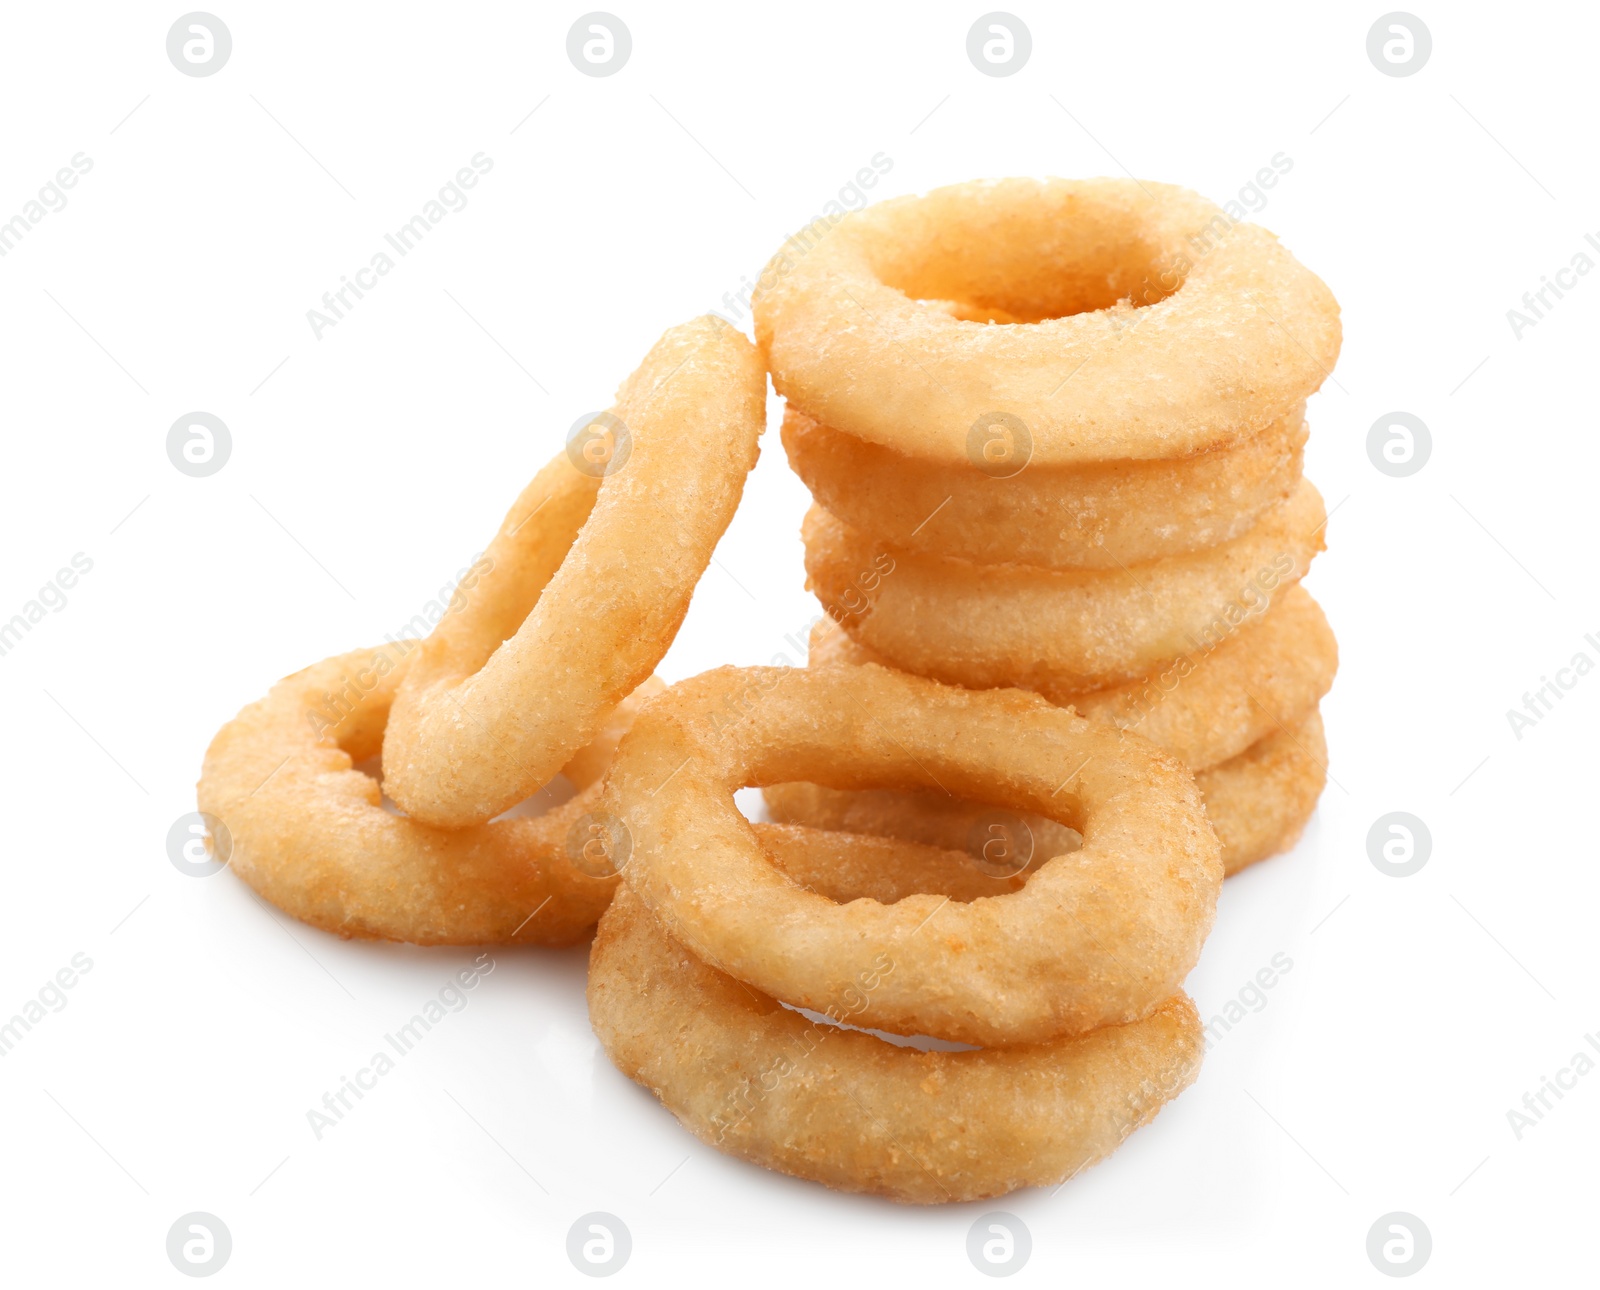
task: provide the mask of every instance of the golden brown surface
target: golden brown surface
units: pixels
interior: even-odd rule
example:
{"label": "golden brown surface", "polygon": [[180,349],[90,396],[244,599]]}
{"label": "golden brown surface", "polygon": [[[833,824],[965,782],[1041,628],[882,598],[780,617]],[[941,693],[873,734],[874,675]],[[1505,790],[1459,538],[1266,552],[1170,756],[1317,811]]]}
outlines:
{"label": "golden brown surface", "polygon": [[[599,802],[597,788],[538,818],[510,818],[457,831],[432,828],[383,809],[378,781],[352,767],[378,753],[399,673],[398,647],[387,646],[331,658],[284,679],[220,730],[207,751],[198,788],[199,808],[223,821],[232,836],[231,869],[263,897],[296,918],[339,935],[438,944],[522,943],[564,946],[582,938],[609,902],[616,878],[594,878],[570,865],[564,847],[570,827]],[[347,714],[318,732],[332,696],[356,694]]]}
{"label": "golden brown surface", "polygon": [[[1217,845],[1187,770],[1147,741],[1083,719],[1024,691],[963,691],[874,666],[816,669],[719,669],[673,687],[646,706],[621,744],[607,784],[606,807],[626,824],[633,852],[624,879],[695,954],[755,986],[800,1005],[825,1007],[886,953],[897,967],[865,1005],[863,1024],[973,1043],[1035,1042],[1144,1016],[1179,989],[1210,927],[1222,875]],[[1083,848],[1041,866],[1022,891],[960,904],[921,894],[887,906],[865,899],[841,906],[797,887],[764,858],[756,835],[732,802],[737,787],[804,780],[839,788],[918,788],[937,784],[954,795],[1047,816],[1082,833]]]}
{"label": "golden brown surface", "polygon": [[[1318,603],[1298,584],[1281,591],[1267,611],[1253,615],[1208,649],[1204,641],[1136,681],[1100,691],[1075,692],[1053,684],[1042,684],[1037,691],[1056,705],[1073,707],[1081,715],[1136,731],[1168,750],[1196,771],[1229,759],[1313,708],[1331,686],[1337,667],[1337,643]],[[888,664],[825,617],[812,629],[808,666]]]}
{"label": "golden brown surface", "polygon": [[[1180,993],[1139,1021],[1032,1046],[957,1052],[919,1051],[813,1021],[704,964],[665,932],[626,887],[603,918],[591,955],[588,993],[591,1023],[610,1057],[623,1073],[652,1091],[691,1132],[712,1146],[761,1165],[847,1191],[877,1194],[905,1203],[946,1203],[1000,1195],[1020,1187],[1058,1183],[1107,1155],[1194,1079],[1202,1057],[1202,1035],[1193,1004]],[[858,1001],[876,992],[865,984],[827,1005],[844,1020],[859,1024]]]}
{"label": "golden brown surface", "polygon": [[1327,778],[1327,750],[1320,712],[1313,710],[1299,721],[1268,736],[1241,755],[1219,765],[1197,773],[1196,780],[1205,799],[1208,816],[1222,845],[1224,869],[1228,875],[1293,847],[1314,810]]}
{"label": "golden brown surface", "polygon": [[957,465],[927,461],[823,426],[792,406],[785,413],[781,434],[790,463],[823,508],[859,531],[909,551],[986,563],[1112,569],[1202,549],[1241,535],[1270,507],[1286,499],[1300,478],[1306,431],[1301,403],[1281,421],[1238,443],[1180,458],[1052,466],[1033,463],[1011,477],[994,478],[969,463]]}
{"label": "golden brown surface", "polygon": [[1303,479],[1293,495],[1242,536],[1210,550],[1113,571],[1045,569],[1020,565],[984,565],[896,550],[856,532],[815,505],[803,525],[809,588],[848,633],[898,668],[958,685],[980,688],[1007,685],[1091,691],[1132,681],[1205,640],[1224,637],[1302,577],[1324,544],[1325,509],[1316,488]]}
{"label": "golden brown surface", "polygon": [[[1341,337],[1337,304],[1326,287],[1260,226],[1232,223],[1215,205],[1182,187],[1123,179],[1005,179],[966,183],[876,204],[817,236],[813,225],[789,240],[762,271],[754,304],[757,338],[779,394],[824,425],[928,460],[966,465],[969,431],[978,418],[998,412],[1018,416],[1030,431],[1036,465],[1179,457],[1239,440],[1278,421],[1320,386],[1337,358]],[[1016,317],[1020,324],[968,321],[973,317]]]}
{"label": "golden brown surface", "polygon": [[[414,818],[445,827],[479,823],[500,813],[554,776],[597,733],[620,700],[647,679],[674,639],[693,591],[739,502],[765,420],[765,374],[751,343],[720,320],[708,317],[669,330],[620,389],[613,411],[629,429],[632,453],[597,485],[561,455],[545,468],[518,500],[486,554],[494,566],[470,593],[463,609],[440,625],[412,665],[397,698],[384,746],[386,790]],[[593,510],[579,514],[590,496]]]}

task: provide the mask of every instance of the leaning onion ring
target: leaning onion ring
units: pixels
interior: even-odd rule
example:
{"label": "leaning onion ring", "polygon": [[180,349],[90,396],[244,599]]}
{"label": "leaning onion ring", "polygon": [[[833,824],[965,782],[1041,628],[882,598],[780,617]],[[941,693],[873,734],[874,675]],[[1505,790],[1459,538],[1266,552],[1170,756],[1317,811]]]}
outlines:
{"label": "leaning onion ring", "polygon": [[[598,805],[598,787],[537,818],[509,818],[457,831],[429,827],[383,809],[378,782],[352,766],[377,754],[402,666],[395,646],[338,655],[286,678],[221,729],[207,751],[198,790],[199,809],[221,820],[231,835],[231,868],[265,899],[301,920],[338,935],[435,944],[521,943],[562,946],[580,940],[611,900],[616,874],[593,875],[574,865],[566,849],[570,829]],[[356,694],[343,716],[329,725],[317,719],[330,693]]]}
{"label": "leaning onion ring", "polygon": [[[384,745],[385,789],[411,816],[426,823],[456,827],[487,821],[551,779],[598,731],[619,702],[645,680],[669,648],[688,608],[690,597],[739,501],[765,419],[765,374],[750,342],[719,320],[708,316],[668,331],[621,388],[609,424],[632,453],[603,479],[575,541],[547,541],[540,506],[577,511],[593,484],[559,457],[523,493],[487,553],[494,564],[459,612],[439,626],[412,665],[397,695]],[[564,518],[545,527],[553,534],[567,530]]]}

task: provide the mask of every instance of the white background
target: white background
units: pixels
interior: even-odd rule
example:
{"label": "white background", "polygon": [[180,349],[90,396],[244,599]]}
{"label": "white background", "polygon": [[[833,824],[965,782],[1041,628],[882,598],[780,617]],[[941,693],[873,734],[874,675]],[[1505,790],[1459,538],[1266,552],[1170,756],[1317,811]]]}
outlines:
{"label": "white background", "polygon": [[[1592,6],[1428,7],[1432,61],[1408,79],[1379,75],[1364,50],[1379,5],[1021,5],[1034,54],[1014,77],[978,75],[964,49],[981,4],[620,5],[634,54],[613,78],[580,76],[564,53],[576,7],[216,3],[234,50],[215,77],[180,76],[164,51],[179,5],[10,6],[0,41],[0,221],[82,151],[94,169],[0,264],[4,508],[0,508],[0,619],[15,613],[78,551],[94,568],[0,664],[7,836],[0,1015],[10,1015],[80,950],[95,966],[0,1065],[0,1274],[9,1285],[174,1285],[163,1242],[177,1215],[205,1209],[227,1222],[235,1250],[215,1284],[579,1284],[564,1239],[576,1216],[604,1209],[632,1229],[632,1283],[979,1283],[964,1242],[977,1215],[1003,1208],[1032,1229],[1031,1284],[1379,1285],[1364,1242],[1378,1215],[1403,1209],[1425,1220],[1435,1247],[1416,1284],[1525,1285],[1588,1269],[1600,1071],[1589,1075],[1519,1142],[1505,1115],[1600,1030],[1593,938],[1596,677],[1518,741],[1504,714],[1600,630],[1593,572],[1594,362],[1600,274],[1516,340],[1504,315],[1598,231]],[[669,325],[714,307],[879,151],[895,163],[875,197],[981,176],[1139,174],[1228,199],[1279,151],[1294,161],[1259,218],[1332,287],[1344,308],[1344,355],[1312,409],[1307,471],[1336,510],[1310,583],[1341,637],[1342,671],[1326,706],[1334,778],[1298,850],[1231,880],[1191,990],[1210,1017],[1280,950],[1295,967],[1209,1056],[1199,1082],[1113,1158],[1060,1190],[941,1210],[905,1209],[769,1174],[706,1149],[607,1063],[585,1019],[585,952],[496,951],[494,974],[341,1124],[316,1142],[305,1115],[475,953],[341,942],[268,910],[229,874],[195,881],[167,862],[165,832],[193,803],[201,752],[217,727],[284,673],[397,630],[485,543],[519,488]],[[796,533],[807,499],[777,443],[775,400],[765,454],[662,673],[769,660],[812,615]],[[305,314],[479,151],[495,165],[459,210],[320,341]],[[196,408],[227,422],[234,453],[215,477],[186,478],[165,457],[167,427]],[[1434,454],[1414,477],[1388,479],[1367,460],[1368,427],[1397,408],[1430,425]],[[1434,853],[1415,877],[1381,875],[1366,856],[1369,825],[1392,809],[1426,820]]]}

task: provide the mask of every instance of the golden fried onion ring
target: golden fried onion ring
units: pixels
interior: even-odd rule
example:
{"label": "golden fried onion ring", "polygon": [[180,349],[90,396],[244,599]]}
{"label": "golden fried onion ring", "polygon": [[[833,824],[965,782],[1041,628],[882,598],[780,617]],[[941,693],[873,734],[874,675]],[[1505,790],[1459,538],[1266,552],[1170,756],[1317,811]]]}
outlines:
{"label": "golden fried onion ring", "polygon": [[[717,670],[674,687],[648,704],[620,746],[607,782],[606,809],[626,827],[632,854],[624,877],[677,938],[722,970],[792,1003],[825,1008],[885,954],[896,967],[866,1004],[861,1024],[979,1044],[1038,1042],[1144,1016],[1177,991],[1210,928],[1221,877],[1218,847],[1188,772],[1153,745],[1019,691],[966,692],[872,665],[857,668]],[[797,780],[844,788],[942,788],[955,795],[1047,816],[1082,833],[1083,849],[1043,864],[1021,892],[956,905],[920,894],[888,906],[867,899],[840,906],[796,886],[763,858],[758,839],[732,800],[737,788]]]}
{"label": "golden fried onion ring", "polygon": [[979,688],[1013,685],[1091,690],[1128,682],[1228,631],[1271,603],[1274,595],[1303,576],[1322,543],[1326,516],[1321,496],[1303,479],[1293,495],[1240,538],[1213,549],[1116,571],[1044,569],[1019,565],[984,565],[899,551],[850,528],[815,505],[803,525],[809,587],[844,630],[899,668],[957,685]]}
{"label": "golden fried onion ring", "polygon": [[[872,859],[889,874],[931,869],[930,857],[940,857],[939,873],[966,873],[962,899],[1009,890],[997,878],[1021,883],[1043,859],[1074,850],[1080,843],[1077,833],[1041,815],[998,813],[983,805],[929,791],[843,791],[811,783],[785,783],[762,789],[768,813],[777,826],[800,827],[829,837],[850,834],[875,840],[884,851],[848,853],[852,870]],[[1209,821],[1218,837],[1226,876],[1293,847],[1312,814],[1326,779],[1327,751],[1320,717],[1315,707],[1233,757],[1194,773]],[[991,842],[1001,849],[978,868],[974,861]],[[797,870],[812,872],[797,859]],[[957,856],[968,860],[964,872]]]}
{"label": "golden fried onion ring", "polygon": [[[298,919],[338,935],[437,944],[519,943],[562,946],[581,939],[609,902],[616,883],[615,873],[594,875],[572,864],[566,848],[569,831],[599,803],[598,787],[537,818],[508,818],[454,832],[430,827],[383,809],[378,781],[352,767],[378,753],[397,683],[405,668],[399,647],[391,645],[339,655],[285,678],[221,729],[207,751],[197,792],[200,810],[222,821],[231,836],[231,868],[264,898]],[[322,717],[329,693],[357,696],[331,724]]]}
{"label": "golden fried onion ring", "polygon": [[[846,1191],[872,1193],[905,1203],[959,1202],[1004,1194],[1020,1187],[1058,1183],[1107,1155],[1194,1080],[1204,1042],[1195,1007],[1183,994],[1169,999],[1138,1021],[1036,1045],[957,1052],[920,1051],[809,1019],[704,963],[666,933],[626,886],[604,916],[591,953],[588,995],[591,1024],[618,1070],[651,1090],[695,1136],[717,1148],[764,1166]],[[857,1002],[881,990],[894,976],[870,977],[828,1006],[829,1015],[858,1024]]]}
{"label": "golden fried onion ring", "polygon": [[781,432],[790,463],[821,506],[847,524],[912,552],[992,563],[1111,569],[1203,549],[1239,537],[1271,506],[1285,500],[1300,479],[1306,432],[1301,403],[1279,422],[1235,444],[1172,460],[1125,460],[1085,465],[1031,466],[1017,474],[998,478],[970,468],[929,462],[824,426],[791,405],[786,411]]}
{"label": "golden fried onion ring", "polygon": [[1225,873],[1230,876],[1245,868],[1294,847],[1310,818],[1327,779],[1327,748],[1320,712],[1314,709],[1299,720],[1266,737],[1240,755],[1196,774],[1196,782],[1205,801],[1207,815],[1221,843]]}
{"label": "golden fried onion ring", "polygon": [[[969,435],[994,413],[1017,417],[1029,433],[1034,464],[1180,457],[1245,438],[1280,420],[1319,386],[1336,360],[1340,339],[1338,307],[1330,292],[1263,228],[1235,223],[1210,202],[1180,187],[1129,180],[1005,179],[961,184],[882,203],[848,216],[818,240],[805,230],[782,248],[762,273],[754,303],[756,334],[779,393],[824,425],[923,459],[958,466],[969,463]],[[976,308],[978,317],[1015,317],[1017,323],[971,321],[952,315],[951,301]]]}
{"label": "golden fried onion ring", "polygon": [[620,700],[644,681],[668,649],[686,612],[690,598],[737,506],[765,424],[765,374],[750,342],[718,319],[705,317],[669,330],[620,389],[612,417],[625,427],[632,454],[604,479],[570,551],[522,530],[542,524],[541,504],[576,511],[594,483],[559,457],[523,494],[487,553],[494,565],[469,594],[462,610],[440,624],[413,662],[397,695],[384,744],[385,789],[419,822],[458,827],[487,821],[553,777],[598,731]]}
{"label": "golden fried onion ring", "polygon": [[[1210,635],[1178,658],[1168,660],[1143,678],[1107,689],[1083,692],[1046,682],[1035,689],[1054,704],[1073,707],[1081,715],[1141,733],[1197,771],[1232,758],[1313,708],[1331,686],[1337,667],[1337,643],[1320,606],[1298,583],[1279,592],[1266,612],[1252,614],[1220,639]],[[812,629],[808,667],[888,662],[824,618]]]}

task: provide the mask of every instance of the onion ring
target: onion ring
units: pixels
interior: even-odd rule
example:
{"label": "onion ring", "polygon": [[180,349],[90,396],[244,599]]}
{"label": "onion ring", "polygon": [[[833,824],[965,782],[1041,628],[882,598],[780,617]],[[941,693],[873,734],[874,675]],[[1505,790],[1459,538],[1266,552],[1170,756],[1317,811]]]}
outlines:
{"label": "onion ring", "polygon": [[[1318,603],[1298,583],[1282,591],[1265,612],[1247,619],[1219,641],[1212,637],[1136,681],[1097,691],[1078,691],[1045,682],[1036,690],[1055,705],[1073,707],[1080,715],[1143,734],[1197,771],[1234,757],[1312,709],[1330,688],[1337,668],[1337,642]],[[824,618],[812,629],[808,667],[888,662]]]}
{"label": "onion ring", "polygon": [[1280,422],[1236,444],[1178,459],[1035,467],[1000,479],[980,471],[928,462],[821,425],[791,405],[786,411],[781,432],[790,463],[823,508],[856,529],[878,535],[909,551],[981,562],[1110,569],[1203,549],[1239,537],[1270,507],[1288,497],[1300,478],[1306,432],[1301,403]]}
{"label": "onion ring", "polygon": [[[1020,883],[1046,858],[1070,852],[1082,844],[1076,832],[1038,814],[997,812],[983,805],[933,792],[880,790],[847,791],[797,781],[763,788],[767,811],[776,826],[800,827],[828,838],[849,833],[885,844],[883,853],[864,852],[850,858],[852,871],[872,858],[891,876],[930,867],[931,857],[942,857],[939,873],[960,874],[959,856],[965,856],[970,868],[960,892],[982,891],[985,877],[1012,875]],[[1308,822],[1325,783],[1327,752],[1317,709],[1274,731],[1235,757],[1194,772],[1209,821],[1219,840],[1225,877],[1292,847]],[[1008,864],[971,870],[980,848],[998,844]],[[796,857],[796,872],[813,872],[820,859]]]}
{"label": "onion ring", "polygon": [[1293,495],[1240,538],[1211,550],[1155,561],[1124,571],[1066,571],[1018,565],[986,565],[901,552],[849,528],[815,505],[803,525],[809,588],[850,635],[905,671],[976,689],[1015,684],[1036,690],[1046,684],[1078,690],[1105,688],[1143,676],[1212,636],[1223,635],[1271,603],[1274,593],[1302,578],[1322,543],[1326,516],[1321,496],[1303,479]]}
{"label": "onion ring", "polygon": [[1314,809],[1327,780],[1327,747],[1320,713],[1314,709],[1298,721],[1265,738],[1239,756],[1195,774],[1197,783],[1206,804],[1207,815],[1220,840],[1225,873],[1230,876],[1253,864],[1290,849],[1299,838]]}
{"label": "onion ring", "polygon": [[[676,686],[646,706],[621,745],[607,781],[606,808],[627,829],[632,857],[624,876],[674,935],[707,961],[765,991],[798,1004],[826,1007],[883,953],[892,956],[897,969],[867,1004],[861,1024],[979,1044],[1038,1042],[1144,1016],[1177,991],[1210,928],[1221,877],[1218,847],[1187,771],[1153,745],[1019,691],[969,692],[870,665],[857,668],[720,669]],[[888,906],[864,899],[842,907],[799,888],[764,859],[756,835],[732,802],[737,787],[807,779],[840,788],[918,788],[933,782],[958,795],[1046,815],[1083,833],[1084,848],[1044,863],[1021,892],[957,905],[918,895]],[[736,695],[742,707],[737,719],[717,726],[716,717]]]}
{"label": "onion ring", "polygon": [[384,745],[385,790],[411,817],[429,824],[458,827],[491,819],[552,777],[596,734],[619,701],[644,681],[667,651],[687,610],[690,597],[740,499],[746,475],[754,464],[765,416],[765,375],[751,343],[720,320],[708,316],[668,331],[620,390],[614,412],[600,419],[616,431],[615,457],[569,550],[546,540],[545,530],[562,531],[567,521],[536,521],[541,501],[574,512],[590,490],[581,473],[558,457],[524,492],[488,552],[494,564],[455,616],[440,624],[410,668],[396,698]]}
{"label": "onion ring", "polygon": [[[1031,437],[1032,460],[1040,465],[1180,457],[1242,439],[1280,420],[1319,386],[1336,360],[1340,341],[1338,306],[1326,286],[1258,225],[1234,223],[1212,203],[1182,188],[1130,180],[1005,179],[957,185],[883,203],[846,217],[820,239],[797,234],[763,270],[754,299],[756,335],[779,393],[822,424],[925,460],[960,466],[969,462],[969,437],[995,413],[1017,418]],[[952,316],[950,301],[963,303],[1019,323],[988,323]]]}
{"label": "onion ring", "polygon": [[[965,1052],[917,1051],[865,1034],[811,1021],[700,961],[665,933],[634,894],[624,887],[602,920],[591,954],[588,996],[591,1024],[618,1070],[648,1088],[698,1139],[768,1168],[848,1191],[878,1194],[903,1203],[946,1203],[996,1196],[1024,1186],[1058,1183],[1107,1155],[1193,1081],[1202,1058],[1203,1036],[1193,1003],[1178,994],[1138,1021],[1044,1044]],[[871,995],[865,984],[831,1006],[833,1015],[859,1022],[853,1001]]]}
{"label": "onion ring", "polygon": [[[230,867],[265,899],[304,922],[342,936],[441,944],[517,943],[562,946],[581,940],[612,898],[616,873],[593,875],[573,863],[568,846],[570,834],[599,803],[598,787],[537,818],[507,818],[457,831],[429,827],[383,809],[378,781],[352,767],[379,752],[390,707],[405,665],[395,645],[336,656],[286,678],[222,728],[207,751],[198,789],[199,809],[223,822],[231,836]],[[331,724],[317,719],[330,691],[348,693],[348,679],[356,678],[354,702]]]}

